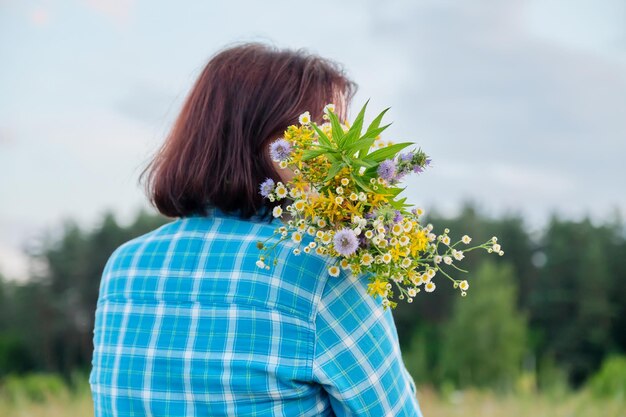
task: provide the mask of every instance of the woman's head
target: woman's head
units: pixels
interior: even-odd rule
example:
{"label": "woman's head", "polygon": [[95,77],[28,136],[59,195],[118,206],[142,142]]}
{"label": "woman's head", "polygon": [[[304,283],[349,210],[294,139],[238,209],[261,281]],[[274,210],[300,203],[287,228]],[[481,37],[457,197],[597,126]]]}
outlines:
{"label": "woman's head", "polygon": [[314,123],[322,123],[323,108],[326,103],[334,103],[338,114],[343,121],[347,116],[348,108],[358,86],[347,77],[339,64],[303,50],[280,49],[269,45],[254,42],[240,44],[222,49],[210,59],[193,86],[164,144],[140,176],[148,175],[146,190],[152,204],[163,214],[169,217],[183,217],[203,212],[206,205],[215,206],[226,212],[239,211],[244,219],[258,213],[269,203],[258,194],[258,186],[267,176],[277,181],[281,179],[268,151],[269,144],[281,135],[288,126],[297,123],[300,114],[308,110]]}

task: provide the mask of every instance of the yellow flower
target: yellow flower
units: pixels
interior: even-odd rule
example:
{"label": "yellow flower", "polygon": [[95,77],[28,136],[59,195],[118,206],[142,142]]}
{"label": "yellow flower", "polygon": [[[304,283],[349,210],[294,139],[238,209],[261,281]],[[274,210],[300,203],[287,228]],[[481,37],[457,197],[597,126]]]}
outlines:
{"label": "yellow flower", "polygon": [[386,296],[388,291],[386,282],[378,280],[375,280],[375,281],[368,284],[368,286],[367,290],[368,294],[374,296],[379,295],[383,297],[385,297]]}

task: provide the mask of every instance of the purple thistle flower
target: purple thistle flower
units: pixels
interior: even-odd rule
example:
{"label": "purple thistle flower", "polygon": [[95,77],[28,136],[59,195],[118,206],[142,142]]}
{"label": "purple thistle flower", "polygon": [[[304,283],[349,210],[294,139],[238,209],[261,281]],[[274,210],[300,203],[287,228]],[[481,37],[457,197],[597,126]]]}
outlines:
{"label": "purple thistle flower", "polygon": [[395,175],[396,167],[395,161],[388,159],[382,162],[381,162],[377,170],[378,175],[382,178],[387,181],[391,181]]}
{"label": "purple thistle flower", "polygon": [[375,218],[375,213],[373,212],[369,212],[365,214],[365,218],[367,219],[371,219]]}
{"label": "purple thistle flower", "polygon": [[400,159],[404,162],[409,162],[413,159],[414,155],[413,152],[407,152],[409,153],[404,153],[400,155]]}
{"label": "purple thistle flower", "polygon": [[428,157],[425,161],[425,165],[424,163],[425,166],[429,166],[431,161],[430,157],[429,159]]}
{"label": "purple thistle flower", "polygon": [[403,217],[400,211],[398,210],[396,210],[395,213],[395,215],[393,219],[394,223],[398,223],[398,222],[402,221]]}
{"label": "purple thistle flower", "polygon": [[291,144],[286,140],[281,138],[273,142],[270,146],[270,153],[271,157],[274,161],[279,162],[286,160],[290,156],[292,149]]}
{"label": "purple thistle flower", "polygon": [[274,182],[271,178],[266,178],[259,188],[260,190],[260,194],[264,197],[268,197],[271,192],[273,191],[275,183]]}
{"label": "purple thistle flower", "polygon": [[414,173],[419,173],[423,172],[423,168],[421,166],[417,165],[416,164],[413,168]]}
{"label": "purple thistle flower", "polygon": [[352,254],[357,250],[359,243],[357,237],[351,229],[344,228],[335,233],[333,240],[334,248],[339,254],[344,256],[348,256]]}

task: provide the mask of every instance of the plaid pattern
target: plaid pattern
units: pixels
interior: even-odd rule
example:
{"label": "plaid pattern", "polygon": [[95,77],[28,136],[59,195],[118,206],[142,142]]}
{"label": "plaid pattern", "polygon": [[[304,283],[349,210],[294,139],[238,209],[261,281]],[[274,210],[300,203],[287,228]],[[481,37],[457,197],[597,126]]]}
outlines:
{"label": "plaid pattern", "polygon": [[413,380],[403,364],[391,308],[384,312],[379,301],[366,294],[367,279],[342,272],[339,277],[331,277],[326,273],[327,259],[315,254],[292,255],[293,243],[286,241],[277,246],[278,264],[269,270],[261,270],[255,265],[259,251],[254,244],[272,235],[276,226],[255,218],[244,220],[212,208],[204,215],[181,218],[123,244],[113,252],[103,271],[95,320],[93,365],[89,379],[93,397],[96,417],[113,416],[421,416]]}

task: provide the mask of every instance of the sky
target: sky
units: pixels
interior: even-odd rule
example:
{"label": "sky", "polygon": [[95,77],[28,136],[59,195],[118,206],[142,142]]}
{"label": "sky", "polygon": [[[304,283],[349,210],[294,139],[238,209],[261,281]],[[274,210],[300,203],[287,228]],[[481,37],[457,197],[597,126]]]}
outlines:
{"label": "sky", "polygon": [[141,207],[154,212],[138,182],[139,173],[162,143],[188,91],[211,55],[230,43],[256,40],[287,48],[303,48],[341,63],[359,88],[352,105],[352,117],[369,97],[366,123],[387,106],[386,123],[394,122],[384,133],[385,140],[414,142],[433,159],[432,168],[407,180],[405,194],[411,203],[452,215],[467,201],[473,201],[486,215],[520,214],[531,228],[540,229],[552,214],[576,220],[588,215],[597,223],[626,211],[626,73],[626,2],[619,0],[479,0],[470,2],[431,0],[314,2],[241,0],[182,2],[119,0],[74,0],[58,1],[0,0],[0,267],[0,272],[11,279],[25,279],[29,263],[23,248],[35,246],[46,235],[59,234],[64,222],[71,219],[86,229],[97,227],[105,211],[113,211],[122,225],[131,221]]}

